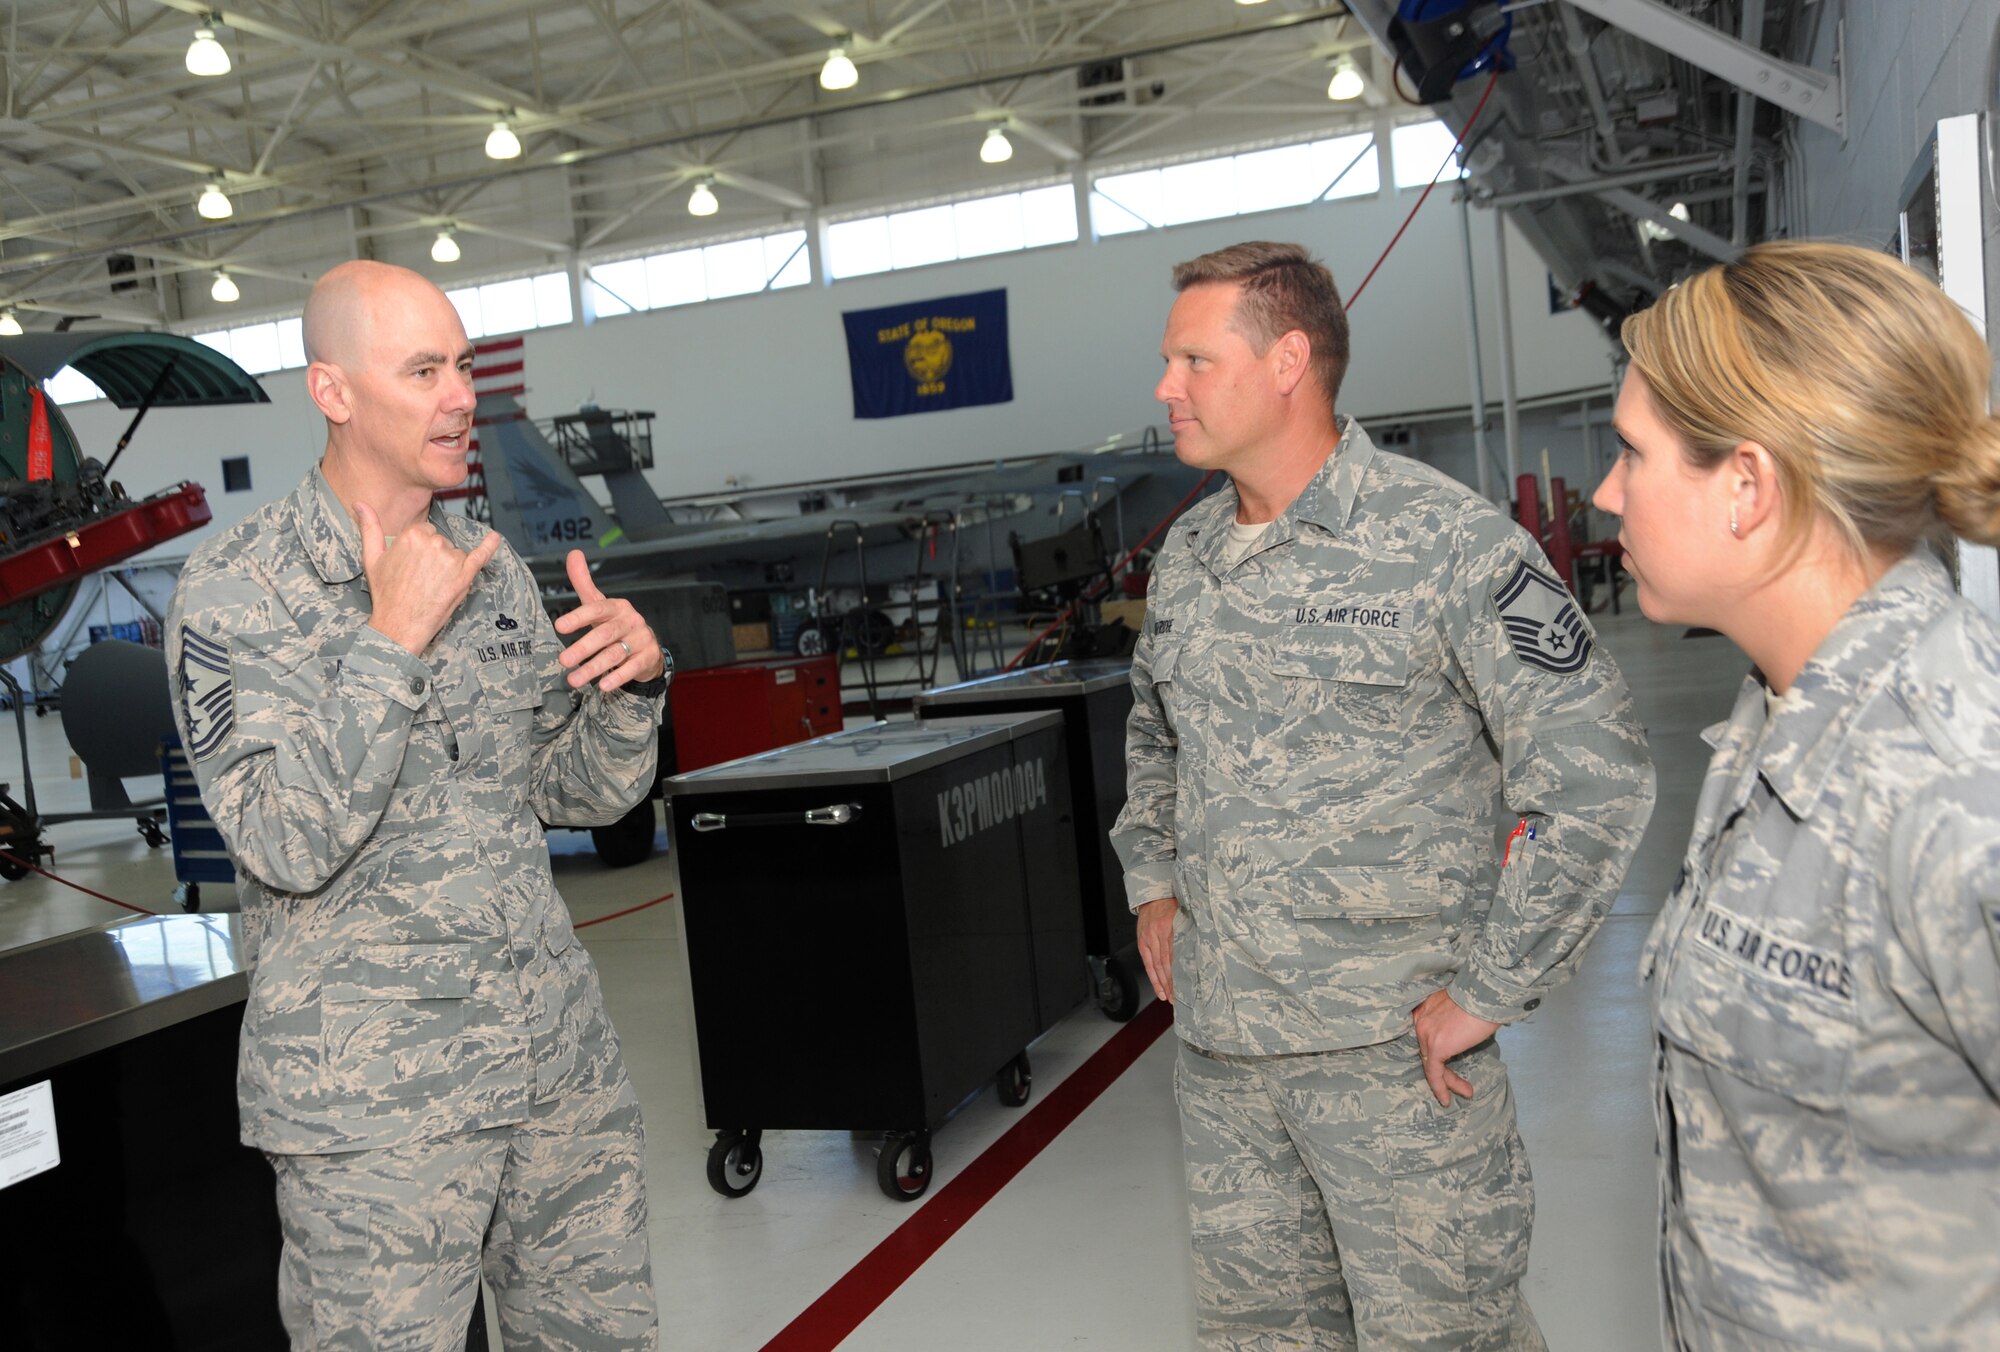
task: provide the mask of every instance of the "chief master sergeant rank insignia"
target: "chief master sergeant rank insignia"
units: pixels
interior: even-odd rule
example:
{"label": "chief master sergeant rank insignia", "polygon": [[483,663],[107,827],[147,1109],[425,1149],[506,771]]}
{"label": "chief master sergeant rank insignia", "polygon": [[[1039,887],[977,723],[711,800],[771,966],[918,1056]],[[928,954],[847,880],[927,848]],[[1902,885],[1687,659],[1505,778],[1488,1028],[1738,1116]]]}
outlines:
{"label": "chief master sergeant rank insignia", "polygon": [[184,625],[182,631],[182,677],[188,721],[189,744],[186,749],[192,759],[201,760],[218,749],[233,728],[233,696],[229,655],[226,647]]}

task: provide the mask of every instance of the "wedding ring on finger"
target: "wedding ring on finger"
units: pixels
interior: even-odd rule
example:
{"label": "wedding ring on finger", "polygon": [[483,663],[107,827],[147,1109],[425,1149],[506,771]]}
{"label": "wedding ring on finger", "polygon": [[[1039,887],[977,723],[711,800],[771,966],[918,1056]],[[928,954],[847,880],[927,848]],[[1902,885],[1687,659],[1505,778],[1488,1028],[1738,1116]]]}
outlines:
{"label": "wedding ring on finger", "polygon": [[631,657],[634,651],[629,643],[623,640],[619,640],[620,645],[623,649],[627,658]]}

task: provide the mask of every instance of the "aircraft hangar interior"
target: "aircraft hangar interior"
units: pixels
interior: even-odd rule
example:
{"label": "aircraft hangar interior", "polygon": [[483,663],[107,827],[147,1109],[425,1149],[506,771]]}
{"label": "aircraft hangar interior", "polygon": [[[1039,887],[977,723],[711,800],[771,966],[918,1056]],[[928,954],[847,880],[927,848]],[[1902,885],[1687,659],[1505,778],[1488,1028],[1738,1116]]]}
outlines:
{"label": "aircraft hangar interior", "polygon": [[[11,1349],[688,1348],[692,1352],[1831,1347],[1755,1301],[1729,1342],[1669,1300],[1676,1103],[1663,1089],[1669,1041],[1639,973],[1647,939],[1713,826],[1704,731],[1729,719],[1754,668],[1737,638],[1661,600],[1680,580],[1593,495],[1630,474],[1622,325],[1767,241],[1835,241],[1905,262],[1989,336],[2000,0],[9,0],[0,14],[0,1345]],[[1510,1078],[1449,1110],[1418,1104],[1432,1150],[1397,1155],[1388,1278],[1336,1181],[1203,1157],[1196,1066],[1422,1046],[1422,1009],[1362,1034],[1287,1019],[1356,1002],[1351,946],[1385,945],[1440,991],[1619,795],[1653,798],[1550,906],[1578,914],[1543,980],[1496,1040]],[[551,1234],[620,1211],[651,1274],[618,1273],[635,1324],[591,1303],[618,1284],[549,1274],[510,1192],[552,1167],[512,1153],[456,1253],[459,1282],[428,1342],[401,1325],[397,1232],[370,1227],[349,1315],[360,1341],[313,1340],[331,1316],[314,1170],[463,1138],[484,1141],[568,1102],[565,1075],[628,1076],[644,1129],[629,1168],[595,1156],[538,1199]],[[1313,465],[1245,533],[1267,499],[1259,428],[1310,426],[1328,359],[1319,337],[1244,317],[1199,330],[1199,276],[1177,291],[1175,269],[1251,241],[1297,244],[1332,273],[1350,355]],[[1439,1134],[1478,1108],[1516,1118],[1533,1169],[1532,1246],[1518,1217],[1495,1276],[1476,1268],[1487,1185]],[[1538,737],[1519,690],[1535,682],[1603,682],[1604,735],[1565,763],[1592,778],[1599,816],[1565,819],[1535,746],[1594,713],[1553,714]],[[1438,726],[1395,703],[1421,689],[1456,701],[1478,766],[1367,817],[1363,805],[1416,777]],[[1765,942],[1766,992],[1805,954],[1815,1012],[1848,999],[1846,960],[1720,904],[1702,920]],[[420,549],[501,551],[408,643],[385,598],[413,594]],[[1389,1331],[1383,1312],[1437,1279],[1488,1313],[1426,1341]],[[1969,1324],[1837,1345],[2000,1348],[1999,1271],[1963,1276],[1988,1294]],[[1944,585],[2000,620],[2000,570],[1989,545],[1943,533]],[[1330,1223],[1337,1254],[1306,1274],[1259,1267],[1242,1236]],[[1264,584],[1285,550],[1376,542],[1314,591]],[[1500,588],[1452,573],[1438,540],[1513,540],[1521,562]],[[398,1205],[443,1254],[460,1182],[422,1184]],[[601,633],[583,660],[633,687],[565,686],[558,651]],[[399,473],[404,515],[362,520],[356,486]],[[1449,1215],[1401,1197],[1413,1173],[1447,1177]],[[1179,1003],[1161,1001],[1146,934],[1173,946]],[[1684,537],[1654,548],[1698,578],[1705,549]],[[1990,1078],[1980,1148],[2000,1152]]]}

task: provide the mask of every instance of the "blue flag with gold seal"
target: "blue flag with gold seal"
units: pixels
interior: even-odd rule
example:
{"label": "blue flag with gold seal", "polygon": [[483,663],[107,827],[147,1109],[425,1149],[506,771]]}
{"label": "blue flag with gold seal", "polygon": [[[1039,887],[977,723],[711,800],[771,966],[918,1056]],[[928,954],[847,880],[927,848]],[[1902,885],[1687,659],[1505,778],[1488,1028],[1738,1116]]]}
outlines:
{"label": "blue flag with gold seal", "polygon": [[879,418],[1011,401],[1013,397],[1007,325],[1005,289],[843,313],[850,364],[855,418]]}

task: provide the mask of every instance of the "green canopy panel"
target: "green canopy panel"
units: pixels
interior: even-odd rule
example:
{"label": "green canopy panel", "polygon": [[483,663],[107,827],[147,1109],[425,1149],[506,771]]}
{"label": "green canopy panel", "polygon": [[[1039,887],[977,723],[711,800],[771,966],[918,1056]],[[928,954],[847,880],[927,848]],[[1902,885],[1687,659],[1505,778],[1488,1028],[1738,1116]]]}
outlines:
{"label": "green canopy panel", "polygon": [[15,365],[37,382],[44,382],[66,366],[75,368],[97,385],[114,404],[125,409],[139,408],[170,360],[174,367],[151,404],[156,408],[187,407],[270,402],[258,381],[225,355],[191,339],[164,333],[98,333],[37,333],[0,339],[0,363]]}

